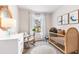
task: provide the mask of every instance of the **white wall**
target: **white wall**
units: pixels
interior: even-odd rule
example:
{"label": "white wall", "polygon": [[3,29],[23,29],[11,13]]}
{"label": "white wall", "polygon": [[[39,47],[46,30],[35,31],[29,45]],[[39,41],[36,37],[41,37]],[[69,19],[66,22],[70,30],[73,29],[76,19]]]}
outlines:
{"label": "white wall", "polygon": [[29,21],[30,23],[29,15],[29,11],[26,9],[20,8],[18,9],[19,15],[19,22],[18,20],[19,24],[19,32],[27,32],[27,34],[30,30],[29,31],[30,25]]}
{"label": "white wall", "polygon": [[79,29],[79,24],[73,24],[65,25],[61,25],[61,26],[57,24],[57,17],[67,13],[75,10],[79,9],[79,5],[65,5],[63,6],[57,10],[57,11],[53,13],[52,18],[52,27],[55,27],[67,30],[68,28],[73,27],[77,27],[75,28]]}
{"label": "white wall", "polygon": [[52,26],[52,14],[46,14],[46,19],[47,31],[49,31],[49,30]]}

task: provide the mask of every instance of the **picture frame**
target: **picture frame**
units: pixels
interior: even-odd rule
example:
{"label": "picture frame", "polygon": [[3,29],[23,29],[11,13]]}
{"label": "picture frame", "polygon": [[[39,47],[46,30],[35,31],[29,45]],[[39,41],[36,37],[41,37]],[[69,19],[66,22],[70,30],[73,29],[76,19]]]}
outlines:
{"label": "picture frame", "polygon": [[65,13],[62,17],[62,23],[63,25],[67,25],[69,22],[69,17],[67,16],[69,16],[68,12],[66,15]]}
{"label": "picture frame", "polygon": [[62,16],[60,16],[57,18],[58,24],[58,25],[62,25]]}
{"label": "picture frame", "polygon": [[79,11],[77,9],[76,11],[72,11],[74,12],[69,13],[69,24],[74,24],[79,23]]}

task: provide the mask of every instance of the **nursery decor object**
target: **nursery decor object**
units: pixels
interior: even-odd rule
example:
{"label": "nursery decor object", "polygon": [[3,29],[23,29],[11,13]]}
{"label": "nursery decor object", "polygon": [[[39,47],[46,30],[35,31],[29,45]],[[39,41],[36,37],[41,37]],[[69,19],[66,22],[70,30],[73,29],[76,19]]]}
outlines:
{"label": "nursery decor object", "polygon": [[77,10],[75,11],[74,11],[70,13],[69,14],[69,22],[70,24],[74,24],[79,22],[79,17],[78,19],[79,14],[78,13],[79,11]]}
{"label": "nursery decor object", "polygon": [[58,19],[58,25],[62,25],[62,16],[59,16]]}
{"label": "nursery decor object", "polygon": [[68,17],[68,13],[62,16],[62,24],[64,25],[68,24],[68,19],[69,21]]}

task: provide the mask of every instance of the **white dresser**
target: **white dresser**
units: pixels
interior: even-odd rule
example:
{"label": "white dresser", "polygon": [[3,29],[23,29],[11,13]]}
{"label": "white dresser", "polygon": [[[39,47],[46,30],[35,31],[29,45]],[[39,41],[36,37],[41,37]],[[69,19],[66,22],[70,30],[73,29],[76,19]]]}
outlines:
{"label": "white dresser", "polygon": [[22,54],[23,50],[24,42],[23,37],[23,33],[18,34],[12,35],[5,37],[0,37],[0,54]]}

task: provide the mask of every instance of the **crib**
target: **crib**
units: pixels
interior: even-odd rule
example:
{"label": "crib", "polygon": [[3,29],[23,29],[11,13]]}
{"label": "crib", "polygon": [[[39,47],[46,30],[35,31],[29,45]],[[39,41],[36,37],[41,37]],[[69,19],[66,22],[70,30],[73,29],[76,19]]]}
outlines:
{"label": "crib", "polygon": [[[62,52],[66,54],[76,52],[77,54],[79,49],[78,46],[78,30],[76,28],[72,27],[68,29],[65,35],[60,34],[51,32],[51,34],[54,34],[52,35],[51,36],[49,32],[49,41],[48,39],[49,43],[50,43]],[[56,36],[53,36],[54,35]]]}

